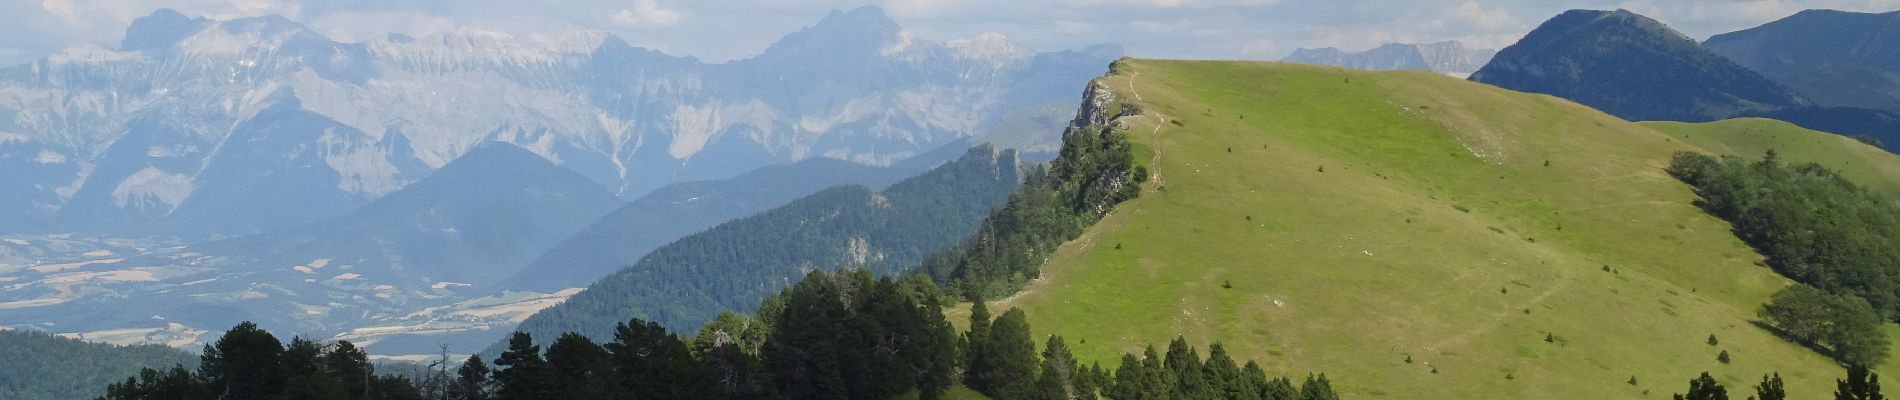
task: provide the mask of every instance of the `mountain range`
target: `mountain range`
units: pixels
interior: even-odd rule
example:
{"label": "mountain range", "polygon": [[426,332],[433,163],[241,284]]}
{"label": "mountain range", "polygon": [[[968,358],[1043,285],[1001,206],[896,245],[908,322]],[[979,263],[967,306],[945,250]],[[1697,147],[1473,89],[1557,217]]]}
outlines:
{"label": "mountain range", "polygon": [[1571,10],[1546,21],[1514,45],[1505,48],[1488,64],[1470,76],[1471,80],[1520,91],[1550,94],[1582,103],[1628,120],[1708,121],[1742,114],[1810,105],[1806,99],[1765,77],[1706,50],[1694,40],[1657,21],[1628,11]]}
{"label": "mountain range", "polygon": [[1710,50],[1791,88],[1821,106],[1863,108],[1900,112],[1900,45],[1900,12],[1874,14],[1829,10],[1808,10],[1758,27],[1712,36],[1702,45]]}
{"label": "mountain range", "polygon": [[815,25],[786,36],[755,57],[715,64],[639,48],[606,34],[579,31],[533,39],[464,28],[422,38],[395,35],[359,43],[338,42],[278,15],[212,21],[163,9],[133,22],[117,49],[93,44],[70,48],[29,64],[0,69],[0,162],[10,173],[0,179],[0,231],[243,234],[307,224],[347,213],[424,177],[486,141],[510,142],[582,175],[617,196],[636,197],[670,183],[730,177],[759,167],[821,157],[882,166],[979,133],[1013,112],[1071,98],[1120,51],[1112,45],[1079,51],[1034,53],[995,33],[937,43],[916,38],[873,6],[831,13]]}
{"label": "mountain range", "polygon": [[1425,70],[1461,76],[1469,75],[1488,63],[1498,51],[1491,49],[1471,49],[1456,40],[1435,43],[1417,44],[1387,43],[1375,48],[1360,52],[1348,52],[1332,47],[1314,49],[1300,48],[1280,61],[1286,62],[1334,66],[1368,70]]}

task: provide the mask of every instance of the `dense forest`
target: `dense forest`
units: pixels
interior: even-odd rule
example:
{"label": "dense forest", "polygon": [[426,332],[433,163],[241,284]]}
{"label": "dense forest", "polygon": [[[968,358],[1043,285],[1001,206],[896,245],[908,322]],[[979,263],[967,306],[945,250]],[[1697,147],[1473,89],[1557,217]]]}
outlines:
{"label": "dense forest", "polygon": [[1061,244],[1075,238],[1119,203],[1137,197],[1149,173],[1134,162],[1130,143],[1122,131],[1109,127],[1072,127],[1066,132],[1060,154],[1045,167],[1034,168],[1027,175],[1022,186],[1001,206],[994,209],[970,238],[960,245],[932,254],[920,269],[965,298],[1000,298],[1018,291],[1028,282],[1039,277],[1044,258]]}
{"label": "dense forest", "polygon": [[966,238],[988,211],[1007,197],[1020,181],[1016,152],[983,145],[968,150],[961,158],[877,192],[858,186],[843,186],[827,189],[766,212],[729,222],[656,249],[635,263],[593,283],[585,291],[524,321],[517,329],[545,340],[573,331],[601,341],[612,337],[615,325],[633,316],[678,331],[692,330],[726,310],[748,311],[761,300],[812,270],[864,269],[880,274],[900,274],[920,262],[928,253]]}
{"label": "dense forest", "polygon": [[789,399],[937,399],[958,384],[995,399],[1208,399],[1329,400],[1338,399],[1325,375],[1311,375],[1298,384],[1287,378],[1270,379],[1257,363],[1238,364],[1219,344],[1209,345],[1206,357],[1178,337],[1163,354],[1151,347],[1142,355],[1126,355],[1112,374],[1098,364],[1078,364],[1061,337],[1051,336],[1039,350],[1023,312],[1014,308],[994,318],[978,303],[966,332],[957,332],[942,313],[944,295],[926,279],[875,278],[866,270],[831,273],[816,271],[762,303],[758,316],[724,315],[689,338],[671,334],[661,324],[635,319],[616,325],[611,341],[602,344],[575,333],[562,334],[543,350],[528,333],[514,333],[506,350],[490,364],[476,355],[436,376],[416,381],[390,375],[377,375],[360,350],[345,342],[325,345],[297,338],[287,345],[249,323],[240,324],[207,348],[199,368],[144,369],[138,376],[110,386],[104,400],[283,399]]}
{"label": "dense forest", "polygon": [[1782,274],[1800,283],[1777,294],[1761,311],[1762,321],[1786,337],[1810,346],[1850,365],[1876,365],[1887,357],[1888,345],[1878,326],[1900,315],[1900,241],[1900,205],[1873,193],[1814,163],[1785,166],[1771,149],[1761,161],[1751,162],[1735,157],[1715,158],[1697,153],[1678,153],[1667,170],[1671,175],[1693,186],[1701,199],[1697,204],[1712,214],[1730,222],[1737,236],[1766,256],[1768,264]]}
{"label": "dense forest", "polygon": [[423,391],[429,385],[418,385],[404,377],[377,374],[366,353],[347,341],[325,344],[298,337],[286,344],[270,333],[247,321],[229,329],[217,342],[204,346],[196,371],[177,365],[167,369],[144,368],[135,376],[107,386],[104,400],[264,399],[387,400],[436,398]]}
{"label": "dense forest", "polygon": [[0,329],[0,359],[8,360],[9,367],[0,367],[0,399],[19,400],[63,400],[98,396],[107,384],[136,373],[143,367],[154,367],[175,365],[196,366],[196,357],[183,351],[160,345],[121,346],[87,342],[39,332]]}

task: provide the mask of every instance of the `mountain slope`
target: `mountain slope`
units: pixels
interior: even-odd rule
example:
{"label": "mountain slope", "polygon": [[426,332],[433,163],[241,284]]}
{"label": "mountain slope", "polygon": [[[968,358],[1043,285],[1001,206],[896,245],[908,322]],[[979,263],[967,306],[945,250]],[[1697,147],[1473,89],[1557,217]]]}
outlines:
{"label": "mountain slope", "polygon": [[551,291],[584,286],[621,268],[634,264],[653,249],[715,225],[767,210],[832,186],[855,185],[880,190],[894,182],[917,174],[962,154],[970,146],[957,142],[890,167],[876,167],[825,158],[817,158],[780,166],[769,166],[729,179],[669,185],[624,205],[591,223],[539,256],[514,276],[500,283],[500,287],[509,290]]}
{"label": "mountain slope", "polygon": [[1703,45],[1710,50],[1792,88],[1821,106],[1868,108],[1900,113],[1900,12],[1874,14],[1829,10],[1808,10],[1754,28],[1712,36]]}
{"label": "mountain slope", "polygon": [[[1107,109],[1130,103],[1143,114],[1121,120],[1154,178],[1141,197],[1119,206],[1098,224],[1051,256],[1039,282],[990,308],[1023,307],[1038,334],[1091,344],[1077,357],[1110,364],[1117,353],[1183,333],[1190,342],[1222,341],[1236,358],[1260,359],[1271,373],[1326,372],[1347,396],[1423,398],[1615,398],[1681,391],[1680,381],[1706,370],[1734,389],[1779,370],[1792,393],[1826,393],[1841,370],[1831,361],[1751,325],[1757,307],[1788,281],[1757,265],[1757,255],[1729,232],[1727,224],[1696,209],[1692,191],[1661,171],[1675,151],[1710,151],[1578,104],[1417,72],[1369,73],[1282,64],[1126,60],[1100,81],[1116,101],[1089,107]],[[1731,352],[1733,363],[1718,363],[1717,352]],[[1703,343],[1713,333],[1721,346]]]}
{"label": "mountain slope", "polygon": [[1693,40],[1656,21],[1625,10],[1609,11],[1570,10],[1545,22],[1515,44],[1500,51],[1492,60],[1469,79],[1519,91],[1549,94],[1569,99],[1629,120],[1707,121],[1753,111],[1764,111],[1808,105],[1808,101],[1787,88],[1702,48]]}
{"label": "mountain slope", "polygon": [[253,254],[262,263],[290,265],[325,258],[360,275],[384,275],[398,282],[420,282],[426,286],[445,282],[486,286],[514,273],[558,241],[608,212],[619,200],[584,177],[557,166],[524,149],[505,143],[490,143],[477,147],[432,175],[345,216],[296,229],[198,246],[199,250],[215,254]]}
{"label": "mountain slope", "polygon": [[[490,310],[431,315],[430,322],[455,322],[432,330],[466,329],[509,317],[510,302],[541,300],[528,293],[476,299],[478,285],[489,285],[512,274],[548,248],[618,205],[617,198],[590,180],[519,147],[500,142],[477,147],[421,181],[379,199],[350,214],[298,227],[153,252],[116,255],[109,250],[98,253],[113,258],[14,271],[3,293],[11,302],[0,308],[0,320],[134,343],[161,342],[188,347],[211,328],[249,320],[314,337],[340,336],[366,326],[402,321],[413,315],[486,307]],[[373,344],[357,331],[359,343]]]}
{"label": "mountain slope", "polygon": [[1891,198],[1900,199],[1900,163],[1895,163],[1892,154],[1854,139],[1808,129],[1782,121],[1758,118],[1744,118],[1701,123],[1659,122],[1643,122],[1639,124],[1689,142],[1713,155],[1731,155],[1756,160],[1770,150],[1776,151],[1779,157],[1792,163],[1814,162],[1819,163],[1862,185]]}
{"label": "mountain slope", "polygon": [[0,398],[16,400],[61,400],[93,398],[104,394],[106,386],[136,375],[141,368],[168,369],[175,364],[195,369],[199,358],[189,353],[160,345],[120,346],[92,343],[54,336],[39,332],[0,329],[0,359],[7,360],[8,368],[0,368]]}
{"label": "mountain slope", "polygon": [[543,310],[524,321],[518,329],[539,338],[555,337],[564,332],[578,332],[602,339],[609,338],[614,325],[635,317],[660,323],[674,330],[693,329],[723,311],[750,311],[762,299],[813,269],[859,268],[882,274],[898,273],[914,266],[933,251],[958,243],[970,234],[993,206],[1003,201],[1017,185],[1020,173],[1016,153],[980,145],[953,162],[875,193],[859,185],[833,187],[762,213],[723,224],[656,249],[636,263],[599,280],[562,304]]}
{"label": "mountain slope", "polygon": [[1424,70],[1457,75],[1469,75],[1489,62],[1498,51],[1490,49],[1469,49],[1456,40],[1436,43],[1417,44],[1388,43],[1363,52],[1350,53],[1332,47],[1316,49],[1300,48],[1280,61],[1285,62],[1334,66],[1370,70]]}

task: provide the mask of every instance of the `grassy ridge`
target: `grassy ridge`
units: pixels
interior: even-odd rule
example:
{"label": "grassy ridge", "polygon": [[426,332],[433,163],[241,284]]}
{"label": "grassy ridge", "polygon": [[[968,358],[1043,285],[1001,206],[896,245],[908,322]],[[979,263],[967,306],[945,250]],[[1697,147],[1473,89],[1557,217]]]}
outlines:
{"label": "grassy ridge", "polygon": [[[1695,195],[1662,171],[1672,152],[1707,148],[1552,97],[1518,93],[1422,72],[1371,73],[1285,64],[1127,60],[1100,82],[1147,112],[1126,121],[1141,161],[1157,174],[1141,198],[1122,205],[1081,238],[1062,247],[1044,267],[1044,279],[992,308],[1024,307],[1037,334],[1063,334],[1083,358],[1112,365],[1117,354],[1184,334],[1195,344],[1221,340],[1236,357],[1261,360],[1274,375],[1324,371],[1348,395],[1406,398],[1629,398],[1683,391],[1687,379],[1706,369],[1733,388],[1746,388],[1771,371],[1781,371],[1790,391],[1811,397],[1828,393],[1841,369],[1819,356],[1749,325],[1757,305],[1788,282],[1756,264],[1757,255],[1729,233],[1727,225],[1690,205]],[[1734,356],[1732,365],[1715,361],[1722,349]],[[1722,339],[1718,347],[1703,342],[1711,333]]]}
{"label": "grassy ridge", "polygon": [[1769,149],[1775,149],[1782,158],[1792,163],[1815,162],[1837,171],[1849,179],[1894,199],[1900,199],[1900,163],[1894,162],[1894,155],[1847,137],[1807,129],[1782,121],[1757,118],[1744,118],[1702,123],[1660,122],[1643,122],[1639,124],[1687,141],[1714,155],[1733,155],[1757,160]]}

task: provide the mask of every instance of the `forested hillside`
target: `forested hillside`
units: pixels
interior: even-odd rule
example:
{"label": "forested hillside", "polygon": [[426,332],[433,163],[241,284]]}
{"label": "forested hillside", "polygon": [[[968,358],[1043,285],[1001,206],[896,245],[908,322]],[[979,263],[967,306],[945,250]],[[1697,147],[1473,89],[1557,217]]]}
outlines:
{"label": "forested hillside", "polygon": [[650,320],[672,329],[692,329],[723,311],[750,311],[756,302],[809,271],[854,268],[887,275],[908,271],[932,252],[966,238],[993,206],[1005,200],[1021,179],[1016,153],[979,145],[952,162],[878,192],[858,186],[834,187],[760,214],[726,223],[653,250],[638,262],[594,283],[585,291],[524,321],[518,329],[544,339],[566,332],[579,332],[597,340],[611,337],[613,325],[630,317]]}
{"label": "forested hillside", "polygon": [[136,374],[142,368],[168,367],[175,364],[196,367],[196,357],[176,349],[159,345],[121,346],[85,342],[32,331],[0,330],[0,359],[7,360],[8,365],[0,368],[0,399],[23,400],[64,400],[89,398],[103,393],[106,385]]}

